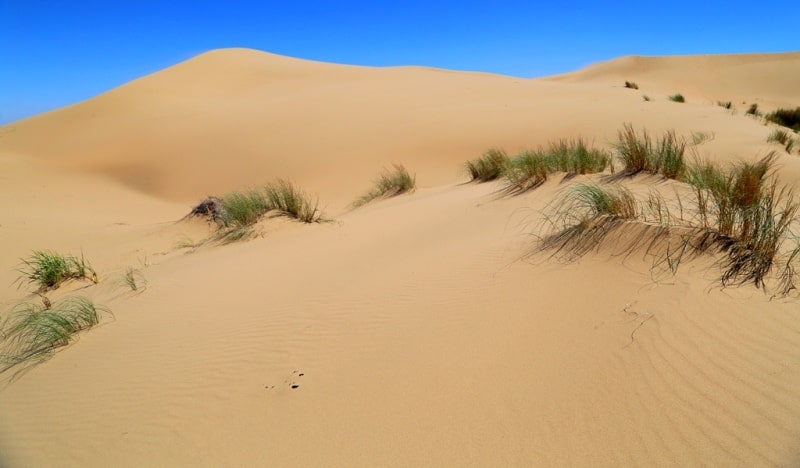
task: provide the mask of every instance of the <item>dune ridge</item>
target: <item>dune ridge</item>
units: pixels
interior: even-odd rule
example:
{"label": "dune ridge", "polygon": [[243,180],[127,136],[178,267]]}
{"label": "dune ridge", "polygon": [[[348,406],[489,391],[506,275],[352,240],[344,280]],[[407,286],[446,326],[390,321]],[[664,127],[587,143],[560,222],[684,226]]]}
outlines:
{"label": "dune ridge", "polygon": [[[542,218],[570,183],[602,181],[603,175],[553,176],[539,187],[516,196],[503,196],[503,181],[469,185],[464,163],[493,146],[513,152],[563,138],[581,137],[607,148],[624,122],[659,133],[670,128],[689,139],[694,131],[714,136],[695,148],[700,156],[722,162],[754,159],[780,147],[765,141],[771,129],[753,118],[723,110],[713,102],[710,75],[685,74],[705,62],[720,74],[736,68],[726,86],[732,100],[797,106],[796,94],[762,78],[784,73],[797,77],[800,54],[722,57],[624,58],[564,76],[533,80],[411,67],[374,68],[315,63],[244,49],[213,51],[78,104],[0,128],[0,243],[0,317],[21,300],[39,300],[30,288],[13,285],[20,258],[41,247],[88,256],[101,278],[97,285],[74,282],[48,294],[54,299],[78,293],[112,309],[114,315],[48,360],[0,387],[0,466],[255,466],[676,466],[794,466],[800,461],[800,353],[797,296],[774,298],[751,286],[720,289],[711,256],[684,263],[674,277],[654,271],[652,258],[642,254],[621,256],[606,248],[569,263],[533,252]],[[304,224],[281,218],[261,220],[251,240],[224,245],[206,241],[217,228],[201,219],[182,219],[204,197],[257,185],[274,178],[287,178],[319,197],[332,222]],[[417,175],[417,190],[353,209],[349,206],[382,170],[396,161]],[[676,190],[677,183],[639,174],[621,181],[635,193]],[[798,155],[777,152],[780,180],[796,186],[800,179]],[[119,286],[119,275],[133,265],[148,281],[139,292]],[[677,105],[665,97],[683,91],[689,102]],[[625,79],[638,80],[640,91],[622,88]]]}

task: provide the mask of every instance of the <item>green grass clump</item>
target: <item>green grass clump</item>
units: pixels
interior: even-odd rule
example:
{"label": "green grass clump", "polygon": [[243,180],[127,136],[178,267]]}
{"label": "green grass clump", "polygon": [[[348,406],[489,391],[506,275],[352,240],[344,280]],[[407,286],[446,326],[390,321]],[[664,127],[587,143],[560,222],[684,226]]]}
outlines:
{"label": "green grass clump", "polygon": [[612,158],[606,151],[589,147],[584,139],[580,138],[576,139],[562,139],[555,142],[551,142],[546,149],[545,161],[549,172],[565,172],[570,175],[587,174],[596,173],[604,171],[607,167],[611,166]]}
{"label": "green grass clump", "polygon": [[486,182],[498,179],[504,175],[509,163],[509,159],[504,150],[493,149],[489,149],[479,158],[466,162],[466,168],[470,175],[472,181]]}
{"label": "green grass clump", "polygon": [[625,88],[634,89],[638,90],[639,89],[638,85],[634,82],[630,81],[625,81],[625,85],[624,83]]}
{"label": "green grass clump", "polygon": [[756,118],[758,118],[762,117],[762,113],[760,111],[757,103],[752,103],[749,107],[747,111],[746,110],[745,115],[750,115]]}
{"label": "green grass clump", "polygon": [[225,227],[234,228],[239,228],[255,224],[264,214],[270,210],[268,202],[262,191],[254,189],[244,192],[235,192],[224,195],[220,200],[220,205],[219,216],[217,221]]}
{"label": "green grass clump", "polygon": [[96,283],[98,279],[95,271],[82,255],[78,258],[71,255],[63,255],[53,251],[41,250],[35,250],[29,258],[22,260],[23,266],[17,270],[21,275],[16,281],[28,280],[26,282],[37,284],[39,292],[57,288],[64,282],[71,279],[87,279]]}
{"label": "green grass clump", "polygon": [[667,97],[669,100],[675,102],[682,103],[686,102],[684,96],[678,93]]}
{"label": "green grass clump", "polygon": [[772,122],[781,126],[789,128],[796,132],[800,132],[800,107],[793,109],[788,109],[780,108],[765,115],[765,119],[770,122]]}
{"label": "green grass clump", "polygon": [[265,187],[265,193],[267,211],[276,210],[281,214],[305,223],[318,222],[322,220],[322,214],[319,208],[318,200],[313,200],[304,192],[288,181],[284,180],[280,180]]}
{"label": "green grass clump", "polygon": [[598,246],[608,234],[622,223],[636,219],[637,215],[637,206],[635,198],[630,191],[619,185],[598,185],[581,183],[569,187],[563,196],[557,199],[555,213],[547,218],[546,222],[556,227],[557,232],[544,238],[540,248],[547,249],[554,249],[558,252],[567,252],[572,255],[579,256]]}
{"label": "green grass clump", "polygon": [[749,231],[748,215],[760,202],[763,196],[765,182],[774,165],[775,154],[771,153],[755,163],[741,163],[727,169],[711,162],[699,163],[691,168],[686,180],[694,189],[701,225],[705,228],[712,227],[722,235],[733,238],[746,237]]}
{"label": "green grass clump", "polygon": [[564,172],[569,176],[602,172],[607,168],[613,169],[612,158],[610,154],[603,150],[590,147],[583,138],[576,139],[562,139],[535,150],[527,150],[514,157],[508,165],[506,170],[507,192],[517,194],[536,188],[546,181],[549,173]]}
{"label": "green grass clump", "polygon": [[357,199],[352,205],[355,208],[366,204],[378,198],[386,198],[395,196],[415,190],[416,184],[415,177],[408,173],[408,172],[402,164],[394,164],[392,170],[384,171],[374,182],[373,188],[368,192]]}
{"label": "green grass clump", "polygon": [[76,333],[90,328],[99,323],[101,313],[111,313],[107,308],[95,305],[90,299],[78,296],[70,296],[50,304],[48,300],[42,305],[27,302],[15,306],[3,324],[3,334],[5,338],[0,344],[0,374],[19,365],[31,364],[46,359],[51,356],[56,349],[70,343]]}
{"label": "green grass clump", "polygon": [[543,149],[524,151],[512,159],[507,169],[506,174],[507,192],[515,194],[520,194],[540,186],[547,180],[549,171],[548,169],[547,154]]}
{"label": "green grass clump", "polygon": [[[776,263],[783,243],[789,235],[791,226],[797,221],[799,204],[792,190],[780,186],[772,173],[775,157],[773,152],[755,163],[741,163],[727,169],[711,163],[700,164],[691,170],[688,179],[694,189],[701,228],[710,230],[719,235],[718,242],[727,255],[721,280],[723,285],[752,283],[756,286],[764,288],[766,276]],[[780,279],[783,284],[793,283],[791,269],[787,262]]]}
{"label": "green grass clump", "polygon": [[289,181],[278,180],[260,189],[251,189],[247,191],[230,193],[220,198],[214,197],[209,197],[194,208],[189,215],[207,217],[218,225],[221,231],[216,238],[225,241],[233,241],[242,239],[249,236],[252,232],[251,227],[259,221],[266,213],[273,213],[279,216],[286,216],[307,223],[322,221],[322,214],[318,207],[318,200],[314,200]]}
{"label": "green grass clump", "polygon": [[122,275],[121,284],[127,287],[132,291],[137,291],[141,288],[146,287],[147,281],[140,269],[128,267]]}
{"label": "green grass clump", "polygon": [[674,131],[670,130],[654,143],[645,128],[639,135],[631,124],[625,124],[622,130],[618,131],[617,141],[613,146],[618,159],[624,167],[625,174],[635,174],[643,171],[662,175],[668,178],[677,179],[682,177],[686,169],[685,159],[686,143],[683,139],[677,137]]}
{"label": "green grass clump", "polygon": [[[651,192],[645,203],[638,203],[630,193],[622,187],[579,184],[569,189],[566,195],[555,204],[555,212],[544,220],[557,230],[541,239],[540,249],[554,249],[564,255],[577,257],[600,245],[611,233],[616,233],[619,245],[617,254],[626,255],[641,247],[654,257],[654,270],[667,266],[673,275],[683,258],[709,252],[719,255],[720,281],[723,287],[751,284],[766,291],[769,277],[775,295],[787,295],[800,281],[796,261],[800,256],[800,242],[791,230],[800,219],[800,204],[792,189],[779,185],[773,170],[775,155],[770,154],[758,161],[741,163],[728,167],[708,162],[698,163],[689,167],[684,180],[692,187],[696,204],[695,217],[684,217],[684,203],[678,191],[671,206],[680,208],[680,217],[672,216],[670,205],[660,194]],[[794,239],[794,247],[787,250],[784,246],[787,240]]]}
{"label": "green grass clump", "polygon": [[795,144],[795,141],[791,132],[785,129],[776,129],[767,137],[767,142],[777,142],[783,145],[787,152],[790,154]]}

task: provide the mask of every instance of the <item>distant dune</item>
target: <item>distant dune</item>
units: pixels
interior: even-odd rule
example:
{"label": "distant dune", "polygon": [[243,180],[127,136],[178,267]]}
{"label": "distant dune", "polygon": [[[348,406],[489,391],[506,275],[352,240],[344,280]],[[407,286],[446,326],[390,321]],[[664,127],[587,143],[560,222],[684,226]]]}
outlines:
{"label": "distant dune", "polygon": [[[714,99],[763,104],[764,108],[796,102],[800,97],[794,80],[800,67],[800,54],[686,58],[623,58],[560,77],[536,80],[412,67],[372,68],[316,63],[245,49],[225,49],[210,52],[135,81],[84,102],[9,125],[0,139],[0,150],[35,156],[54,167],[75,168],[108,175],[140,191],[188,203],[205,195],[259,183],[275,177],[289,177],[321,193],[326,200],[342,200],[352,196],[352,183],[368,186],[371,174],[398,160],[420,171],[421,183],[435,185],[459,179],[457,167],[465,157],[477,156],[490,145],[515,150],[544,143],[551,138],[581,135],[605,144],[625,120],[657,129],[672,127],[688,132],[704,122]],[[741,117],[716,130],[741,158],[752,151],[741,151],[743,133],[751,137],[757,130]],[[667,106],[665,95],[683,92],[692,105],[682,109]],[[640,81],[641,93],[630,93],[620,87],[626,79]],[[644,105],[640,94],[650,94],[657,102]]]}
{"label": "distant dune", "polygon": [[777,107],[795,107],[800,99],[800,90],[796,84],[796,78],[800,73],[800,52],[793,53],[655,57],[628,56],[596,64],[575,72],[546,78],[550,80],[576,83],[583,82],[618,84],[627,80],[637,82],[645,91],[654,89],[671,94],[680,92],[692,98],[710,101],[731,101],[740,108],[743,103],[758,103],[761,107],[771,110]]}
{"label": "distant dune", "polygon": [[[504,196],[502,181],[469,185],[463,163],[494,147],[514,153],[562,138],[581,137],[608,149],[625,122],[658,136],[670,128],[691,143],[690,155],[715,162],[750,161],[774,151],[778,177],[792,187],[800,185],[800,156],[766,140],[774,128],[743,114],[753,102],[764,111],[800,105],[800,53],[693,57],[624,57],[564,75],[533,79],[412,67],[373,68],[317,63],[245,49],[228,49],[209,52],[83,102],[0,127],[0,325],[23,303],[45,304],[17,270],[34,248],[84,255],[97,270],[99,283],[74,281],[46,294],[53,302],[68,295],[86,296],[114,312],[73,344],[13,380],[0,373],[0,466],[797,466],[800,461],[800,311],[797,291],[779,298],[750,285],[721,289],[713,255],[668,266],[643,253],[621,255],[618,245],[605,246],[571,263],[533,254],[544,218],[570,183],[607,181],[609,173],[556,178],[518,196]],[[262,219],[250,239],[225,245],[211,240],[217,228],[204,220],[183,218],[204,197],[263,184],[276,178],[289,179],[316,196],[331,222],[304,224],[282,217]],[[348,208],[391,163],[401,163],[417,176],[416,192]],[[615,177],[643,201],[653,190],[673,197],[688,187],[656,175]],[[147,281],[134,292],[123,280],[131,269]],[[697,213],[688,202],[674,214],[690,220]],[[687,97],[683,105],[666,99],[677,92]],[[716,100],[733,102],[732,111],[716,105]],[[636,81],[639,90],[625,89],[624,81]]]}

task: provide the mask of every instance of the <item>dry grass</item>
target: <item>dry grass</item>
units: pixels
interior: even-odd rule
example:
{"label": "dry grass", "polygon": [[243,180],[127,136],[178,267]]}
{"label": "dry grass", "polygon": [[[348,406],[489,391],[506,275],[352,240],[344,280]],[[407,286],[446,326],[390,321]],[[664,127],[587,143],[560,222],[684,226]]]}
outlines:
{"label": "dry grass", "polygon": [[[549,232],[540,238],[539,250],[550,250],[566,258],[578,257],[600,246],[614,232],[616,240],[625,239],[616,253],[627,255],[644,246],[646,254],[654,257],[653,268],[666,268],[674,274],[683,259],[704,254],[719,255],[719,281],[722,286],[737,286],[751,284],[766,291],[770,288],[775,295],[787,295],[798,282],[796,262],[800,256],[800,244],[791,229],[798,222],[800,203],[792,190],[779,184],[773,173],[774,153],[755,162],[739,164],[726,168],[708,162],[699,163],[688,170],[687,180],[693,190],[696,216],[684,219],[684,206],[690,205],[677,194],[671,205],[658,193],[652,190],[644,202],[637,202],[630,192],[620,186],[603,186],[580,184],[570,188],[554,205],[553,212],[544,219]],[[681,216],[672,216],[670,205],[679,208]],[[787,242],[795,244],[787,248]]]}
{"label": "dry grass", "polygon": [[617,158],[623,166],[626,174],[631,175],[641,172],[648,172],[662,175],[667,178],[676,179],[682,178],[686,170],[685,155],[687,145],[684,139],[676,137],[675,132],[671,130],[667,132],[654,143],[646,129],[642,129],[641,133],[637,132],[632,125],[625,123],[622,130],[618,131],[617,141],[613,146]]}
{"label": "dry grass", "polygon": [[52,303],[43,297],[44,305],[26,302],[19,304],[12,309],[9,316],[3,323],[2,334],[4,338],[0,343],[0,374],[15,368],[22,370],[51,356],[57,348],[65,346],[71,342],[76,334],[98,324],[102,313],[111,313],[107,308],[96,305],[86,297],[71,296]]}
{"label": "dry grass", "polygon": [[612,156],[604,150],[591,147],[583,138],[563,139],[551,143],[547,146],[534,150],[525,151],[512,158],[506,169],[506,192],[512,194],[520,194],[539,186],[548,179],[548,175],[559,172],[571,176],[603,172],[609,167],[613,173]]}
{"label": "dry grass", "polygon": [[504,150],[495,149],[489,149],[479,158],[473,160],[466,163],[466,168],[471,177],[471,181],[486,182],[494,180],[504,176],[508,167],[510,160]]}
{"label": "dry grass", "polygon": [[402,164],[394,164],[392,170],[385,171],[374,181],[374,185],[372,189],[357,199],[351,206],[355,208],[362,206],[374,200],[381,198],[386,198],[395,196],[412,191],[416,188],[416,183],[415,176],[411,175]]}

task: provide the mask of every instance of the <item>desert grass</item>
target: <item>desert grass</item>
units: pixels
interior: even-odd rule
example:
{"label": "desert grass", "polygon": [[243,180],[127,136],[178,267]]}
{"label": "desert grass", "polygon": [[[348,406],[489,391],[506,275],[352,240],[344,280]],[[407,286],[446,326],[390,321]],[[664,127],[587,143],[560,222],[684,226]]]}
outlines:
{"label": "desert grass", "polygon": [[66,255],[46,250],[34,250],[29,258],[22,259],[23,266],[17,270],[22,275],[16,280],[21,283],[25,281],[37,285],[40,292],[58,288],[64,282],[71,279],[87,279],[97,284],[98,280],[96,272],[82,254],[80,258],[70,255]]}
{"label": "desert grass", "polygon": [[121,285],[130,289],[130,290],[135,292],[146,287],[147,285],[147,279],[139,268],[129,267],[123,272],[121,279]]}
{"label": "desert grass", "polygon": [[285,180],[279,180],[274,183],[270,184],[264,189],[266,201],[266,206],[268,211],[276,210],[280,215],[289,217],[305,223],[311,223],[323,221],[323,215],[319,207],[319,199],[313,199],[306,193],[289,181]]}
{"label": "desert grass", "polygon": [[692,145],[697,146],[703,144],[710,141],[714,140],[715,136],[714,132],[691,131],[691,135],[692,139]]}
{"label": "desert grass", "polygon": [[780,108],[766,114],[764,117],[767,121],[774,123],[781,126],[789,128],[796,132],[800,132],[800,107],[793,109],[788,109]]}
{"label": "desert grass", "polygon": [[755,118],[761,118],[763,115],[761,111],[760,112],[759,107],[757,103],[752,103],[749,107],[747,111],[746,110],[745,115],[749,115],[754,117]]}
{"label": "desert grass", "polygon": [[717,105],[724,108],[728,110],[730,110],[734,107],[733,106],[731,101],[717,101]]}
{"label": "desert grass", "polygon": [[387,198],[413,191],[416,187],[416,181],[415,176],[411,175],[402,164],[394,164],[392,169],[384,171],[374,182],[373,188],[353,202],[351,206],[357,208],[380,198]]}
{"label": "desert grass", "polygon": [[626,88],[638,90],[639,88],[637,84],[637,83],[630,81],[625,81],[624,86]]}
{"label": "desert grass", "polygon": [[622,164],[624,168],[624,173],[631,175],[641,172],[648,172],[661,175],[671,179],[677,179],[682,178],[686,170],[685,154],[686,150],[686,143],[682,138],[678,138],[673,130],[668,131],[654,143],[646,129],[642,129],[641,133],[637,132],[631,124],[624,124],[623,130],[618,131],[617,142],[612,145],[617,158]]}
{"label": "desert grass", "polygon": [[760,203],[764,193],[765,182],[774,169],[775,153],[771,153],[754,163],[745,162],[726,168],[711,162],[699,162],[692,166],[686,180],[693,187],[700,224],[704,229],[712,227],[722,235],[734,238],[747,236],[749,229],[749,215]]}
{"label": "desert grass", "polygon": [[50,304],[48,300],[42,305],[26,302],[19,304],[12,309],[2,328],[4,339],[0,344],[0,374],[19,366],[23,368],[49,358],[57,348],[68,345],[77,333],[99,324],[101,313],[111,313],[107,308],[95,305],[91,300],[80,296],[69,296]]}
{"label": "desert grass", "polygon": [[599,246],[609,233],[626,221],[635,219],[637,215],[636,199],[629,190],[620,185],[601,185],[581,183],[569,187],[556,201],[556,208],[552,214],[545,217],[545,223],[555,228],[555,233],[542,238],[540,249],[552,249],[560,253],[566,252],[571,256],[578,257]]}
{"label": "desert grass", "polygon": [[793,148],[795,144],[795,140],[791,131],[784,129],[774,129],[768,137],[766,142],[775,142],[779,143],[784,146],[786,151],[791,154]]}
{"label": "desert grass", "polygon": [[510,160],[505,151],[493,148],[488,150],[479,158],[469,161],[465,165],[467,171],[471,177],[471,181],[486,182],[498,179],[504,175],[509,164]]}
{"label": "desert grass", "polygon": [[775,155],[770,154],[754,162],[745,162],[726,167],[708,162],[698,163],[689,168],[686,179],[694,194],[695,216],[684,218],[684,206],[688,205],[676,191],[676,199],[672,205],[680,209],[680,216],[673,216],[670,204],[659,193],[652,191],[644,202],[637,202],[629,191],[621,187],[580,184],[570,188],[554,205],[553,212],[544,217],[549,233],[540,237],[539,250],[551,250],[566,258],[578,257],[600,246],[612,232],[616,239],[626,239],[617,253],[629,254],[644,246],[646,254],[654,256],[653,268],[665,267],[674,274],[681,262],[687,258],[710,253],[718,256],[719,282],[723,287],[750,284],[767,291],[768,280],[772,281],[774,295],[786,295],[795,288],[798,281],[797,262],[800,257],[800,243],[791,229],[800,219],[800,204],[792,189],[780,185],[773,172]]}
{"label": "desert grass", "polygon": [[[193,208],[188,216],[202,216],[217,224],[219,230],[213,239],[226,243],[249,238],[255,234],[253,227],[266,215],[285,216],[306,223],[320,222],[325,220],[319,206],[319,201],[311,197],[291,182],[280,179],[262,188],[230,193],[220,197],[209,197]],[[187,244],[183,243],[176,248],[195,247],[200,244]]]}
{"label": "desert grass", "polygon": [[669,100],[674,102],[683,103],[685,102],[685,99],[683,95],[679,93],[676,93],[676,94],[669,96],[668,97]]}
{"label": "desert grass", "polygon": [[643,95],[642,97],[644,102],[650,102],[652,99],[647,95]]}
{"label": "desert grass", "polygon": [[576,175],[590,174],[602,172],[608,168],[613,172],[613,158],[609,153],[601,149],[594,148],[581,138],[557,140],[535,150],[527,150],[512,158],[506,169],[506,186],[504,191],[510,194],[520,194],[538,187],[547,180],[549,174],[560,172],[569,177]]}

